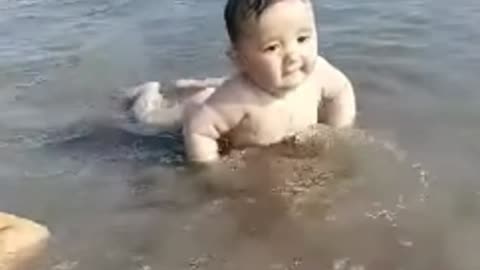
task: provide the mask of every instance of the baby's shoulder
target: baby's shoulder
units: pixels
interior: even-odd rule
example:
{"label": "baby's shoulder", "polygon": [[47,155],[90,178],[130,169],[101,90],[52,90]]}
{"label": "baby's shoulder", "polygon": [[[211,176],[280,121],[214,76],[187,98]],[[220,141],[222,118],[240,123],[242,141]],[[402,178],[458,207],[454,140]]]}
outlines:
{"label": "baby's shoulder", "polygon": [[336,67],[326,59],[322,56],[318,56],[317,58],[315,72],[315,76],[320,82],[323,86],[342,84],[349,79],[347,77],[339,68]]}
{"label": "baby's shoulder", "polygon": [[331,64],[328,60],[321,56],[317,56],[315,72],[316,70],[317,74],[318,75],[322,75],[328,74],[335,73],[340,70],[337,69],[332,63]]}
{"label": "baby's shoulder", "polygon": [[197,123],[189,125],[201,125],[205,126],[207,122],[217,127],[221,127],[222,130],[227,129],[240,121],[248,110],[250,97],[243,84],[236,77],[232,77],[226,79],[223,83],[216,88],[213,94],[206,99],[204,103],[199,104],[192,110],[187,113],[187,122],[192,122]]}
{"label": "baby's shoulder", "polygon": [[220,85],[218,87],[213,95],[207,100],[207,104],[211,106],[221,106],[225,104],[231,105],[236,103],[237,105],[250,102],[254,96],[254,92],[251,86],[244,79],[244,78],[238,75],[233,75],[227,79]]}

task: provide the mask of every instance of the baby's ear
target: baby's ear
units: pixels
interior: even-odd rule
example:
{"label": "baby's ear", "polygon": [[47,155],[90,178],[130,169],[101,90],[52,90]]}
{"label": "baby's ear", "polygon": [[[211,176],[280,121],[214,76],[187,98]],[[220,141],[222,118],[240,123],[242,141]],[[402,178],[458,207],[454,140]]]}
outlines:
{"label": "baby's ear", "polygon": [[232,61],[234,61],[235,55],[236,54],[233,48],[232,49],[231,47],[227,49],[225,53],[226,56]]}
{"label": "baby's ear", "polygon": [[235,68],[239,70],[243,70],[243,63],[242,58],[234,48],[229,48],[225,53],[232,63]]}
{"label": "baby's ear", "polygon": [[226,56],[227,56],[235,67],[240,67],[240,60],[237,52],[234,48],[230,47],[226,52]]}

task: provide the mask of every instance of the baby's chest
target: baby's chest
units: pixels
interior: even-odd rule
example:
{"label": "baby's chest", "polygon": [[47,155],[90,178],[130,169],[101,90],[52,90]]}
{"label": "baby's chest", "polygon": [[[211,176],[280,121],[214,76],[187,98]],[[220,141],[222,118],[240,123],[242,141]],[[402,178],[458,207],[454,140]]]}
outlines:
{"label": "baby's chest", "polygon": [[291,134],[299,131],[313,124],[317,123],[317,114],[318,100],[313,97],[304,97],[302,98],[293,98],[275,101],[265,105],[252,106],[239,128],[241,129],[245,136],[245,139],[258,143],[265,144],[276,142]]}

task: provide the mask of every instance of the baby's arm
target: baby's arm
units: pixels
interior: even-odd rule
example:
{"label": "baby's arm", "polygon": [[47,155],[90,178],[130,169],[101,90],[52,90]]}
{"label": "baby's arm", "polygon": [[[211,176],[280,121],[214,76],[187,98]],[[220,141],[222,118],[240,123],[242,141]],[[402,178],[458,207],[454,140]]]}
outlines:
{"label": "baby's arm", "polygon": [[334,127],[345,127],[352,126],[355,120],[356,112],[356,104],[354,91],[351,83],[347,77],[339,70],[323,59],[318,59],[323,62],[324,67],[319,70],[320,74],[323,78],[321,98],[322,103],[319,109],[319,119],[323,122]]}
{"label": "baby's arm", "polygon": [[197,163],[207,163],[215,161],[219,159],[219,151],[218,140],[235,126],[241,120],[243,111],[241,106],[235,105],[228,101],[228,99],[222,99],[222,94],[214,97],[203,104],[199,104],[187,109],[185,113],[185,119],[183,127],[183,133],[187,157],[189,161]]}
{"label": "baby's arm", "polygon": [[183,126],[183,133],[187,158],[189,161],[201,163],[206,163],[216,161],[219,157],[219,149],[217,141],[221,137],[222,131],[227,130],[228,126],[224,122],[221,115],[204,103],[203,105],[195,105],[195,108],[192,108],[186,113],[185,122]]}

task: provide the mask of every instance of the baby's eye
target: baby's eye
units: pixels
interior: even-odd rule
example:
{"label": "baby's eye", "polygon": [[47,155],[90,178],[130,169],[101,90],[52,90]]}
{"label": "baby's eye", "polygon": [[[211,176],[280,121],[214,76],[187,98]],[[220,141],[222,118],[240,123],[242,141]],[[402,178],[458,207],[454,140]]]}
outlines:
{"label": "baby's eye", "polygon": [[279,47],[279,45],[277,44],[274,44],[266,46],[263,50],[265,51],[263,52],[275,52]]}
{"label": "baby's eye", "polygon": [[309,39],[310,37],[306,35],[302,36],[299,36],[297,39],[298,44],[299,43],[303,43]]}

